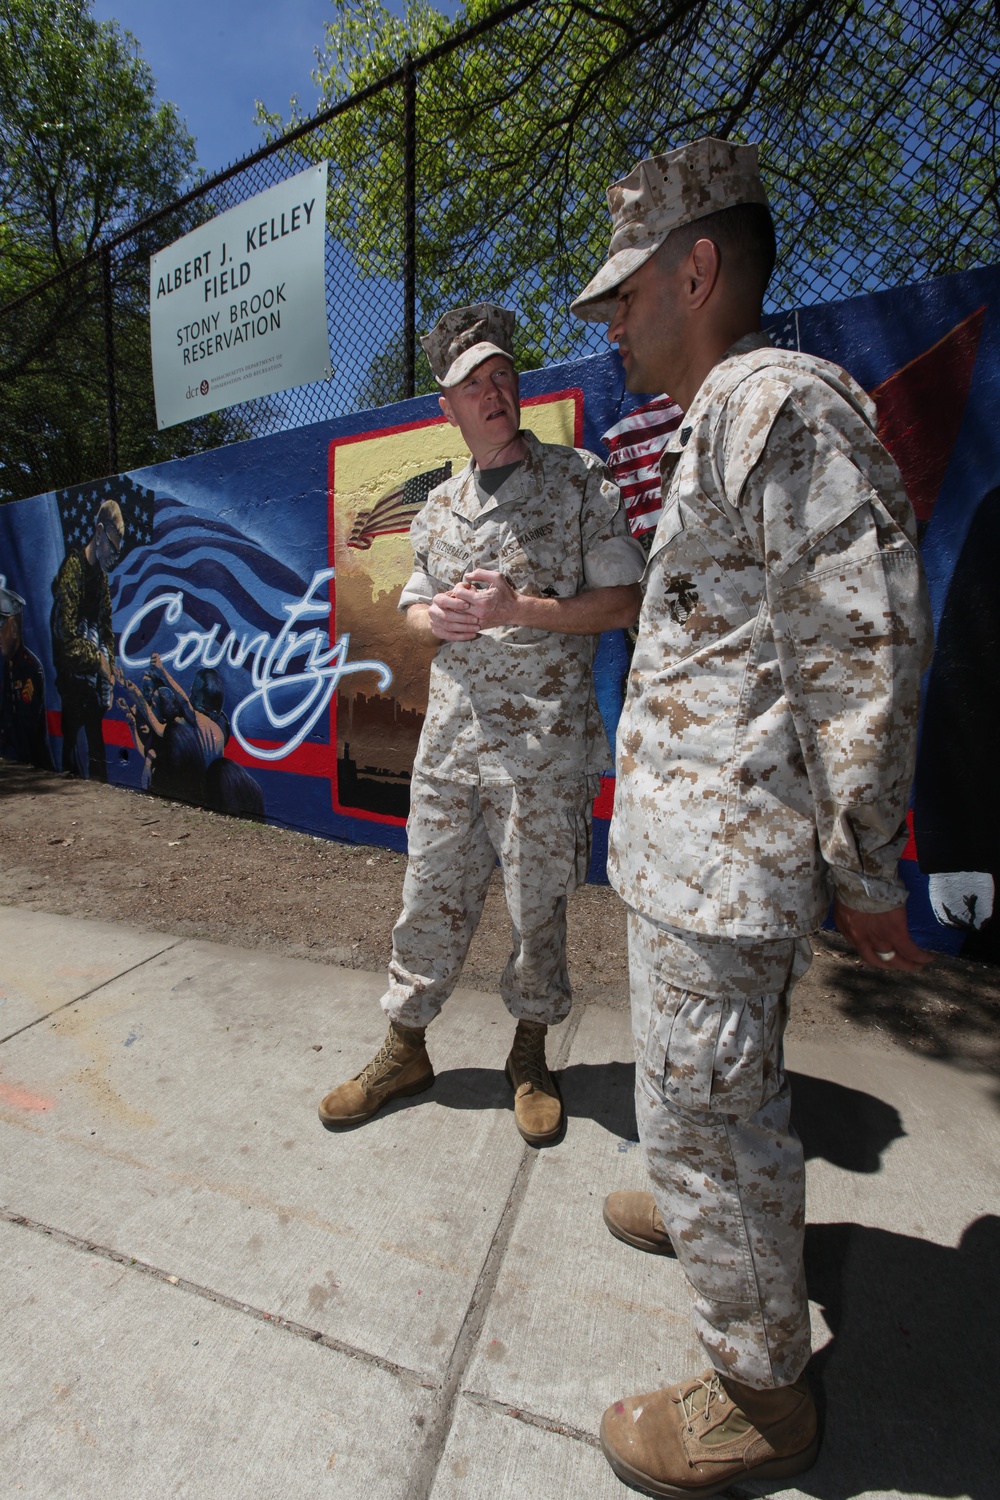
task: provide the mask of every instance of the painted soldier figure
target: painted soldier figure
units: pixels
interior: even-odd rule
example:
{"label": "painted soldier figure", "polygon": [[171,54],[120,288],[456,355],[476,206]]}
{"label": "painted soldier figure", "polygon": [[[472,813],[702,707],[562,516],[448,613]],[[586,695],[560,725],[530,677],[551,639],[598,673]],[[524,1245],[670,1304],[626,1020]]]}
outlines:
{"label": "painted soldier figure", "polygon": [[413,771],[403,911],[394,929],[388,989],[381,1002],[391,1026],[373,1062],[322,1100],[320,1118],[331,1129],[367,1119],[390,1099],[430,1088],[434,1078],[424,1032],[453,990],[482,911],[490,876],[499,857],[512,927],[512,951],[500,983],[501,997],[517,1024],[506,1071],[514,1096],[515,1124],[528,1143],[542,1145],[557,1139],[563,1125],[563,1104],[545,1061],[546,1028],[565,1019],[572,1002],[565,953],[567,896],[585,879],[589,860],[592,802],[610,755],[594,692],[592,665],[599,633],[635,622],[644,556],[629,534],[619,491],[595,456],[585,451],[541,442],[520,427],[518,379],[513,359],[514,314],[488,303],[449,311],[422,341],[439,386],[441,412],[460,430],[472,456],[461,472],[434,488],[410,527],[415,566],[398,602],[413,638],[437,647],[431,669],[428,707]]}
{"label": "painted soldier figure", "polygon": [[93,537],[83,546],[71,545],[52,583],[53,601],[51,616],[52,649],[62,713],[62,770],[84,778],[107,781],[106,755],[103,737],[103,716],[111,705],[114,680],[115,652],[110,591],[107,577],[119,559],[124,539],[124,522],[119,504],[106,499],[98,509]]}
{"label": "painted soldier figure", "polygon": [[909,937],[898,870],[915,752],[920,674],[930,654],[930,619],[911,509],[896,466],[877,439],[875,406],[846,372],[819,358],[772,347],[759,330],[764,292],[774,263],[774,230],[753,147],[706,139],[642,162],[607,192],[614,227],[608,261],[572,305],[580,318],[608,322],[633,392],[669,390],[686,413],[661,458],[663,505],[643,582],[644,598],[627,698],[618,732],[617,798],[608,875],[628,906],[637,1117],[653,1193],[614,1193],[604,1206],[610,1232],[643,1250],[676,1255],[691,1287],[695,1326],[712,1367],[680,1384],[616,1402],[602,1419],[602,1447],[618,1476],[655,1495],[714,1495],[741,1477],[782,1478],[810,1467],[818,1448],[815,1406],[803,1373],[811,1350],[803,1265],[804,1159],[791,1122],[781,1046],[792,987],[811,962],[810,936],[829,911],[863,959],[879,968],[915,969],[930,959]]}
{"label": "painted soldier figure", "polygon": [[0,757],[31,764],[38,769],[54,770],[54,766],[48,736],[43,668],[39,660],[25,644],[23,636],[24,598],[6,587],[6,579],[0,576],[0,726]]}

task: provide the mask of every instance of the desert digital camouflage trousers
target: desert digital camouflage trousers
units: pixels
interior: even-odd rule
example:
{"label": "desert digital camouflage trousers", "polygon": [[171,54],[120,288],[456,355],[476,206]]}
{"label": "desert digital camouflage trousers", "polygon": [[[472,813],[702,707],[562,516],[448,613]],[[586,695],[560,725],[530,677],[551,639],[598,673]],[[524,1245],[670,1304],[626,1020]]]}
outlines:
{"label": "desert digital camouflage trousers", "polygon": [[783,1039],[792,987],[810,965],[811,949],[807,939],[768,941],[709,937],[667,928],[629,910],[629,950],[638,1127],[655,1199],[692,1292],[695,1328],[715,1369],[756,1388],[783,1386],[797,1380],[810,1355],[809,1317],[804,1275],[805,1177],[803,1147],[790,1122],[790,1092],[783,1065]]}
{"label": "desert digital camouflage trousers", "polygon": [[434,1019],[456,984],[483,908],[490,877],[499,856],[512,929],[512,950],[500,982],[501,997],[513,1016],[553,1025],[563,1020],[571,1007],[571,992],[566,962],[566,900],[586,876],[589,858],[593,777],[568,785],[550,781],[517,786],[509,784],[470,785],[435,780],[415,774],[411,787],[411,810],[407,825],[409,856],[403,891],[403,910],[394,928],[388,988],[380,1003],[390,1019],[406,1027],[424,1027]]}

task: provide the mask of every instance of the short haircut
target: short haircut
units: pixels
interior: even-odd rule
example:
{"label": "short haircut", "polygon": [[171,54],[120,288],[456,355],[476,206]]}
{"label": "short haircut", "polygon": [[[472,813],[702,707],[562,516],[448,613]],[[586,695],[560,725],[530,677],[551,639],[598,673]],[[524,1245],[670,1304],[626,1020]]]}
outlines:
{"label": "short haircut", "polygon": [[112,499],[107,499],[102,502],[97,513],[95,524],[102,524],[106,532],[113,531],[120,540],[124,537],[125,527],[122,512],[118,502]]}
{"label": "short haircut", "polygon": [[704,216],[673,230],[664,243],[671,264],[677,264],[686,257],[699,239],[709,239],[717,245],[723,267],[763,297],[775,265],[776,242],[773,218],[767,205],[759,203],[746,203],[732,206]]}

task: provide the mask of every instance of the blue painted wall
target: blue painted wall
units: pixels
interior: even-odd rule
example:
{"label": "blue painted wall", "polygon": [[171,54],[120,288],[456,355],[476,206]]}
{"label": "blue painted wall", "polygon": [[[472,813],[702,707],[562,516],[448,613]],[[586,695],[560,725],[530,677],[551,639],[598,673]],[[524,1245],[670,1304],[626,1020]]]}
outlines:
{"label": "blue painted wall", "polygon": [[[344,574],[345,534],[337,532],[337,466],[357,442],[385,443],[387,453],[427,439],[427,426],[438,417],[436,397],[425,397],[0,507],[0,574],[26,601],[23,636],[43,675],[50,748],[57,769],[64,750],[50,626],[53,581],[68,547],[89,539],[101,500],[118,499],[127,522],[126,548],[109,582],[120,670],[140,691],[154,651],[186,693],[207,667],[216,673],[224,703],[215,718],[228,735],[224,759],[237,769],[197,784],[197,799],[262,813],[269,821],[331,837],[403,848],[407,766],[420,720],[414,690],[384,685],[384,663],[398,676],[406,648],[387,593],[378,595],[381,624],[369,636],[337,601],[337,568]],[[990,268],[845,303],[795,310],[770,324],[775,341],[821,354],[847,367],[878,400],[882,434],[900,463],[918,514],[936,624],[944,645],[927,687],[912,840],[903,866],[911,892],[911,922],[920,938],[936,947],[1000,958],[992,921],[972,932],[934,915],[927,880],[959,872],[1000,877],[1000,835],[985,762],[993,753],[1000,608],[992,604],[1000,538],[1000,270]],[[522,376],[525,424],[532,425],[530,404],[560,398],[576,412],[576,441],[601,453],[601,435],[639,402],[625,391],[618,355],[613,352]],[[138,789],[151,769],[117,700],[101,720],[108,780]],[[413,499],[389,461],[374,495],[389,531],[368,537],[369,550],[397,546]],[[599,698],[612,740],[620,707],[626,645],[619,633],[603,637],[596,670]],[[602,879],[611,780],[598,803],[592,878]]]}

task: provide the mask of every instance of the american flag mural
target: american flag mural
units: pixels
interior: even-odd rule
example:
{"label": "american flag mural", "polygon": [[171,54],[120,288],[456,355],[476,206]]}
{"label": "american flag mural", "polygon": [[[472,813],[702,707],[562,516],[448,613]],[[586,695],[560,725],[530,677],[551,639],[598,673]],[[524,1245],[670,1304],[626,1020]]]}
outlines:
{"label": "american flag mural", "polygon": [[[185,614],[203,630],[219,625],[221,639],[231,628],[238,634],[265,632],[275,637],[287,620],[284,603],[302,597],[307,584],[294,570],[274,557],[271,552],[216,515],[161,494],[157,499],[148,548],[137,550],[111,576],[111,592],[116,624],[155,596],[170,591],[183,591]],[[141,629],[134,642],[143,645]],[[156,623],[151,620],[148,628],[151,635]]]}
{"label": "american flag mural", "polygon": [[357,550],[369,550],[376,536],[408,532],[413,518],[425,503],[431,490],[452,475],[452,464],[448,460],[443,466],[420,473],[382,496],[371,510],[360,511],[355,520],[347,545]]}
{"label": "american flag mural", "polygon": [[152,540],[154,503],[154,492],[136,484],[129,475],[121,475],[57,491],[56,498],[65,546],[86,545],[92,537],[99,507],[107,500],[115,500],[121,509],[125,525],[125,532],[120,558],[120,564],[133,549],[148,546]]}
{"label": "american flag mural", "polygon": [[602,435],[609,452],[608,466],[622,493],[632,534],[647,545],[655,529],[661,512],[659,458],[668,436],[679,426],[683,416],[682,410],[669,395],[663,394],[637,408]]}

